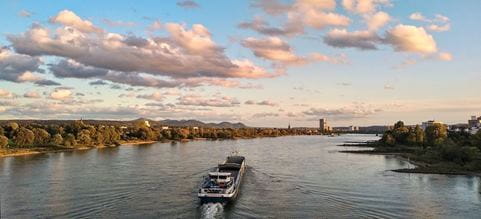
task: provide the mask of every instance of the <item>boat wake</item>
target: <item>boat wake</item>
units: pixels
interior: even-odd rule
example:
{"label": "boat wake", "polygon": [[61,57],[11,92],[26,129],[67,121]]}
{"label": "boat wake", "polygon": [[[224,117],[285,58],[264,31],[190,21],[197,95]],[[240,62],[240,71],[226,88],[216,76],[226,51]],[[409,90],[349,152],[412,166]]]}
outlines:
{"label": "boat wake", "polygon": [[203,204],[201,207],[201,218],[206,219],[217,219],[224,218],[223,213],[224,209],[222,204],[220,203],[209,203],[207,204]]}

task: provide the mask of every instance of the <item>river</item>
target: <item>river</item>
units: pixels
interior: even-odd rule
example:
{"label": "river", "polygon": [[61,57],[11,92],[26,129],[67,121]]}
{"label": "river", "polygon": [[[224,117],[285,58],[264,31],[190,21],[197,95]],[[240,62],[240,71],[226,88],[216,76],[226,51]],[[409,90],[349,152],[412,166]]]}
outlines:
{"label": "river", "polygon": [[[413,166],[393,156],[338,153],[345,148],[335,146],[346,141],[360,141],[376,139],[374,135],[343,135],[338,137],[316,136],[295,136],[241,140],[207,141],[197,141],[177,144],[161,143],[79,151],[4,158],[0,158],[1,218],[49,218],[53,217],[70,218],[356,218],[360,217],[407,218],[480,218],[481,212],[480,178],[476,177],[396,173],[388,170]],[[196,196],[197,187],[202,177],[212,167],[223,160],[234,149],[246,157],[248,168],[238,200],[230,205],[200,205]]]}

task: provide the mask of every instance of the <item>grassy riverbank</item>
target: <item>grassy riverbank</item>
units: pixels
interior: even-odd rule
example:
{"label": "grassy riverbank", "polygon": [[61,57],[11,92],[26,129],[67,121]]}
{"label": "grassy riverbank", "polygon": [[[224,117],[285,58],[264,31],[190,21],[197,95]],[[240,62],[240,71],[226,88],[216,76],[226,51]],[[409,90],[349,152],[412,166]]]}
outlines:
{"label": "grassy riverbank", "polygon": [[418,126],[414,128],[410,127],[405,127],[402,122],[397,122],[393,130],[387,131],[379,141],[369,142],[349,142],[338,146],[347,147],[356,147],[356,150],[342,150],[341,152],[346,153],[384,155],[394,155],[406,160],[415,165],[415,168],[394,170],[395,172],[414,173],[444,174],[457,175],[470,175],[481,176],[481,132],[474,134],[463,132],[450,131],[443,125],[437,125],[429,127],[423,130]]}

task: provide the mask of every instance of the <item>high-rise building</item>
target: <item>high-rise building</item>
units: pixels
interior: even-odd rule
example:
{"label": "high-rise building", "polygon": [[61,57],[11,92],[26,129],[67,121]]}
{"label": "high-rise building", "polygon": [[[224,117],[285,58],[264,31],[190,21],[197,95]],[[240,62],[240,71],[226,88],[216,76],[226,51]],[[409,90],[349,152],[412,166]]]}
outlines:
{"label": "high-rise building", "polygon": [[327,122],[327,119],[326,118],[322,118],[321,120],[320,118],[319,128],[321,132],[329,132],[331,130]]}
{"label": "high-rise building", "polygon": [[477,128],[481,127],[481,117],[471,116],[471,118],[472,119],[468,120],[468,124],[469,128]]}

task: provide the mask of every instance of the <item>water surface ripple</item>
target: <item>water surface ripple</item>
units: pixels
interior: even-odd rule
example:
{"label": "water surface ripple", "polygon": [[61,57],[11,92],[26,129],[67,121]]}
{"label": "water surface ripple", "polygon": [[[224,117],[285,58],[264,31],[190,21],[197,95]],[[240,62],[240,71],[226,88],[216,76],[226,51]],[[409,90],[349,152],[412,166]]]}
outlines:
{"label": "water surface ripple", "polygon": [[[70,218],[374,218],[480,218],[481,208],[480,179],[475,177],[395,173],[388,170],[408,167],[407,163],[392,156],[349,154],[336,152],[345,148],[335,146],[346,141],[359,141],[376,139],[371,135],[345,135],[337,137],[317,136],[299,136],[242,140],[210,141],[199,141],[175,144],[165,143],[94,150],[57,153],[20,157],[0,158],[1,218],[49,218],[53,217]],[[238,200],[234,204],[224,206],[217,204],[199,205],[196,195],[197,186],[203,175],[211,168],[223,160],[234,149],[246,156],[248,168]]]}

